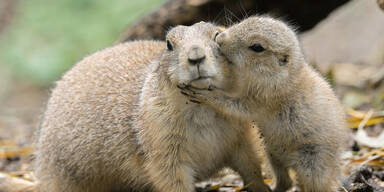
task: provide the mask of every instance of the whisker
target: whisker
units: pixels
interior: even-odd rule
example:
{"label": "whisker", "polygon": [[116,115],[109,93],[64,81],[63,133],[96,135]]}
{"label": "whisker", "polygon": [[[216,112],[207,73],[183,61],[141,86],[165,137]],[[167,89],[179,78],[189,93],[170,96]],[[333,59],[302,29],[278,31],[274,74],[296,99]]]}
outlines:
{"label": "whisker", "polygon": [[239,23],[241,20],[241,19],[236,16],[233,12],[228,9],[227,10],[234,18],[238,20]]}
{"label": "whisker", "polygon": [[242,14],[242,11],[244,11],[244,15],[241,15],[244,17],[242,19],[248,18],[249,16],[249,15],[246,9],[245,8],[244,3],[243,5],[242,0],[240,0],[239,3],[240,9]]}
{"label": "whisker", "polygon": [[224,9],[222,10],[224,10],[226,26],[231,26],[232,25],[232,21],[229,15],[228,14],[227,9],[224,5]]}
{"label": "whisker", "polygon": [[213,20],[213,21],[215,24],[218,23],[221,18],[220,18],[224,12],[224,9],[223,9],[218,13],[220,14],[217,14]]}

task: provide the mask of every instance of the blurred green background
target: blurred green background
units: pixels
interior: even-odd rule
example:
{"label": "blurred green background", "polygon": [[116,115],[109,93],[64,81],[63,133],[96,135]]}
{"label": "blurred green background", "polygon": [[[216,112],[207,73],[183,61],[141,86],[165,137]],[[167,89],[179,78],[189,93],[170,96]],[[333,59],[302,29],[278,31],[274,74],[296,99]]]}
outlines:
{"label": "blurred green background", "polygon": [[15,12],[12,16],[10,23],[0,35],[0,67],[11,72],[12,75],[42,86],[47,86],[53,81],[58,79],[62,73],[83,57],[93,52],[114,44],[119,36],[129,24],[133,22],[142,15],[152,10],[166,0],[142,0],[138,1],[128,0],[57,0],[53,1],[41,0],[19,0],[16,4]]}

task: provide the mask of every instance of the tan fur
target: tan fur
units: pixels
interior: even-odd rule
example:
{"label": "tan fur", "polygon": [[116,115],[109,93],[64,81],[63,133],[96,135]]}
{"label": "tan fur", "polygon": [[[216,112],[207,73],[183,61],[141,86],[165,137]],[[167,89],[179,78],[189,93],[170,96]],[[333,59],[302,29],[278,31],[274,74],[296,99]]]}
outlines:
{"label": "tan fur", "polygon": [[[208,177],[224,167],[228,166],[239,172],[247,183],[252,183],[249,188],[253,191],[270,191],[262,181],[259,164],[252,141],[255,137],[252,129],[243,121],[225,116],[209,107],[190,102],[177,87],[193,86],[203,88],[217,88],[230,93],[236,89],[228,82],[233,73],[232,67],[218,52],[218,46],[213,40],[218,27],[207,23],[199,23],[190,27],[180,26],[173,28],[166,37],[172,45],[174,51],[166,50],[164,42],[140,41],[121,44],[98,52],[82,60],[66,73],[53,90],[47,106],[38,140],[35,164],[39,182],[38,187],[40,192],[95,192],[130,191],[189,192],[194,191],[194,182]],[[190,63],[189,59],[194,58],[205,57],[199,65]]]}
{"label": "tan fur", "polygon": [[[241,92],[238,96],[234,97],[232,93],[228,94],[221,91],[206,91],[190,88],[188,94],[200,101],[208,104],[233,116],[251,121],[255,121],[265,139],[266,149],[277,179],[277,184],[274,191],[285,191],[292,185],[287,170],[291,167],[296,173],[299,185],[304,192],[329,192],[335,190],[337,178],[341,172],[339,163],[344,141],[344,113],[338,100],[327,82],[306,63],[300,49],[295,33],[284,23],[273,18],[255,16],[247,19],[229,28],[217,36],[216,40],[224,54],[236,67],[240,83],[236,85]],[[249,46],[259,44],[266,49],[260,52],[253,51]]]}

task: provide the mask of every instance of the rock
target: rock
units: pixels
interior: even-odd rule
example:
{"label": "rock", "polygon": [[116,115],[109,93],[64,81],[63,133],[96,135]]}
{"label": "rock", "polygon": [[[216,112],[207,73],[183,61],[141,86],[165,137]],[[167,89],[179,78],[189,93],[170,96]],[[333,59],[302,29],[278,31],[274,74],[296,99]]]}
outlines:
{"label": "rock", "polygon": [[0,191],[6,192],[7,191],[17,191],[32,192],[36,191],[36,185],[32,182],[23,179],[12,177],[11,177],[2,173],[0,173]]}
{"label": "rock", "polygon": [[15,11],[16,6],[17,2],[17,0],[1,0],[0,3],[0,33],[2,33],[6,27],[10,22],[12,18]]}
{"label": "rock", "polygon": [[[313,30],[306,32],[300,36],[304,52],[309,62],[316,64],[318,68],[321,72],[326,73],[334,64],[343,63],[359,64],[375,66],[377,69],[384,64],[384,14],[377,5],[375,1],[365,0],[353,0],[337,9],[315,27]],[[356,73],[355,79],[359,78],[359,73]],[[347,67],[342,70],[348,70]]]}
{"label": "rock", "polygon": [[384,0],[377,0],[377,2],[379,6],[383,11],[384,9]]}
{"label": "rock", "polygon": [[292,0],[288,1],[272,0],[265,1],[259,0],[174,0],[169,0],[151,14],[149,14],[143,17],[134,24],[126,29],[125,33],[120,37],[120,41],[124,41],[136,39],[163,39],[167,28],[177,25],[189,25],[201,21],[211,21],[226,26],[232,24],[232,20],[236,22],[250,15],[267,13],[274,16],[281,17],[294,23],[299,27],[300,31],[307,30],[311,28],[324,18],[333,10],[339,6],[349,1],[347,0],[325,0],[313,2],[314,1]]}

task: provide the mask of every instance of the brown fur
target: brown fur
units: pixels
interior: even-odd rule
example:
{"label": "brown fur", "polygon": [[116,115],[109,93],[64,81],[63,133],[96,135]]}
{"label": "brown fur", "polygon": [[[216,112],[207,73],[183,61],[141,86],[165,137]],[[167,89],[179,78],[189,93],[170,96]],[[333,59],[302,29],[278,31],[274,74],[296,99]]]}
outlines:
{"label": "brown fur", "polygon": [[[189,94],[199,101],[204,102],[220,110],[225,111],[230,115],[250,121],[255,121],[265,138],[266,149],[276,176],[277,184],[274,191],[284,191],[291,187],[291,181],[287,169],[292,168],[296,173],[299,185],[304,192],[329,192],[335,190],[337,178],[341,172],[339,163],[344,141],[344,113],[338,100],[327,82],[306,63],[300,49],[295,33],[284,23],[273,18],[255,16],[247,19],[229,28],[217,36],[216,40],[225,56],[231,61],[237,70],[240,83],[236,85],[241,92],[236,98],[222,91],[207,91],[190,88]],[[253,51],[249,46],[259,44],[266,50],[258,52]]]}
{"label": "brown fur", "polygon": [[[93,54],[76,65],[59,80],[49,100],[40,132],[36,155],[36,174],[39,180],[38,188],[40,192],[93,192],[130,191],[189,192],[194,191],[194,182],[208,177],[224,167],[228,166],[239,172],[247,184],[251,182],[250,189],[254,191],[270,191],[262,181],[259,164],[253,144],[253,131],[243,121],[233,118],[229,118],[207,106],[203,106],[189,101],[177,88],[192,86],[203,88],[215,88],[230,92],[235,90],[228,81],[233,73],[231,67],[222,56],[218,55],[218,46],[213,40],[218,28],[212,24],[200,23],[190,27],[180,26],[174,28],[167,35],[173,50],[166,50],[164,42],[140,41],[118,45]],[[203,57],[198,65],[187,60]]]}

